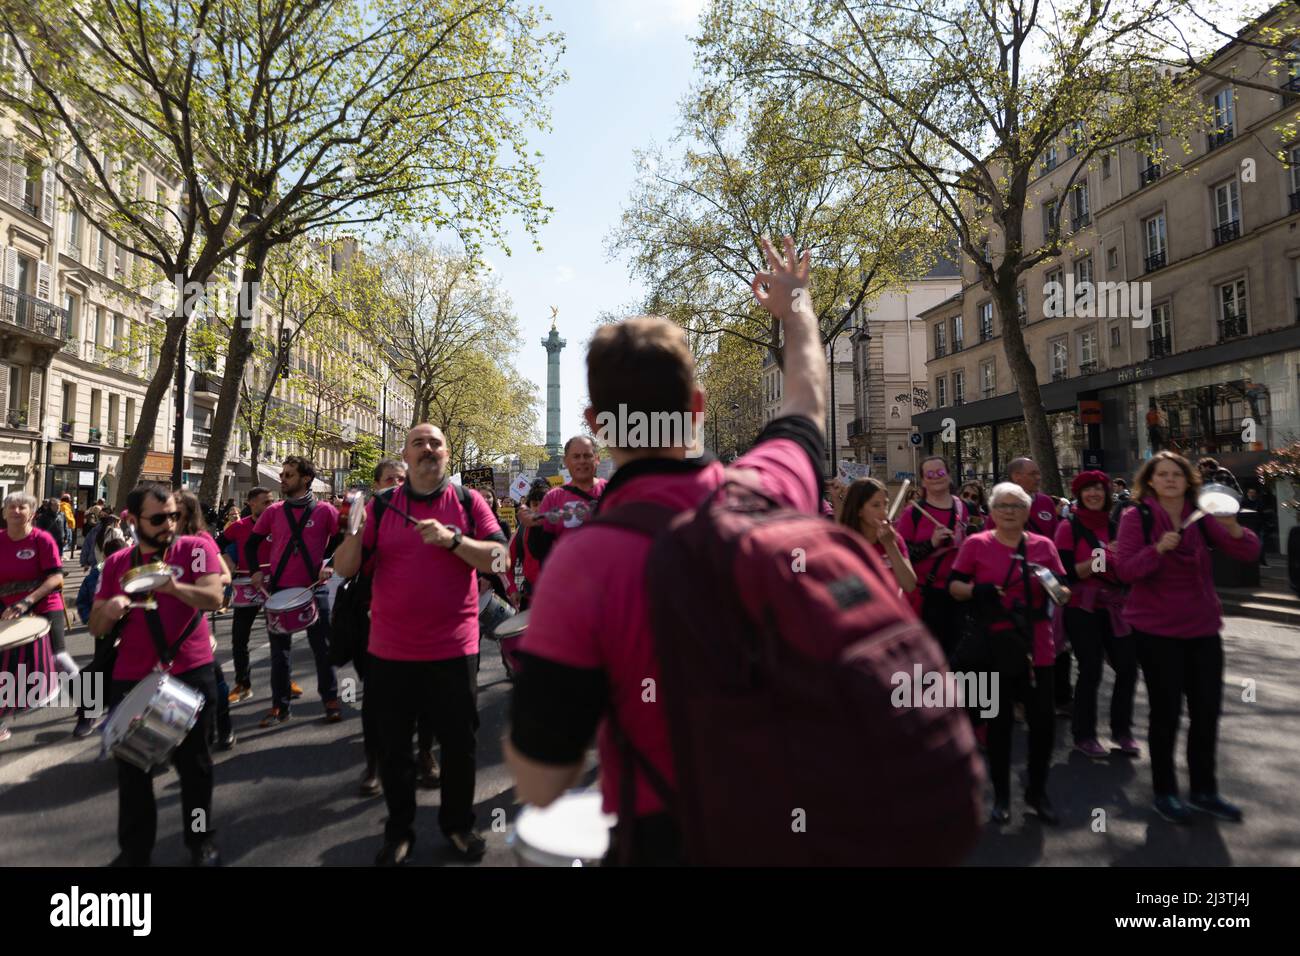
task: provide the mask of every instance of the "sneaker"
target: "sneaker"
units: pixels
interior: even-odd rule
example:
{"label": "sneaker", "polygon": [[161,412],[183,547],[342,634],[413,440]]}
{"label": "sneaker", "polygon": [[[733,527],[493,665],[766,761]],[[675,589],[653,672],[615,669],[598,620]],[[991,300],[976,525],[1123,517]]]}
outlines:
{"label": "sneaker", "polygon": [[302,688],[294,682],[291,682],[290,695],[290,699],[300,699],[304,693]]}
{"label": "sneaker", "polygon": [[1106,749],[1102,747],[1095,738],[1076,742],[1073,749],[1092,759],[1099,760],[1105,760],[1108,756]]}
{"label": "sneaker", "polygon": [[236,735],[232,732],[223,737],[219,738],[216,745],[216,749],[223,752],[232,750],[237,741]]}
{"label": "sneaker", "polygon": [[332,723],[342,722],[343,718],[342,705],[338,699],[336,699],[325,702],[325,722]]}
{"label": "sneaker", "polygon": [[1161,795],[1156,797],[1153,803],[1153,809],[1162,817],[1169,822],[1181,825],[1189,825],[1192,821],[1192,814],[1186,805],[1175,795]]}
{"label": "sneaker", "polygon": [[97,723],[96,719],[83,714],[78,718],[76,726],[73,732],[74,737],[79,738],[84,738],[89,736],[94,732]]}
{"label": "sneaker", "polygon": [[474,862],[481,860],[486,851],[486,841],[471,829],[449,835],[447,838],[455,853],[463,859]]}
{"label": "sneaker", "polygon": [[259,727],[264,728],[275,726],[283,723],[290,718],[290,714],[286,711],[282,711],[278,708],[272,708],[263,718],[259,723]]}
{"label": "sneaker", "polygon": [[404,865],[407,861],[413,846],[413,841],[404,839],[396,841],[386,840],[375,860],[375,866],[379,867]]}
{"label": "sneaker", "polygon": [[1035,797],[1026,791],[1025,802],[1037,815],[1042,823],[1052,826],[1059,824],[1059,818],[1047,794],[1043,793]]}
{"label": "sneaker", "polygon": [[417,762],[417,782],[422,786],[429,789],[435,789],[440,787],[440,768],[432,752],[421,750]]}
{"label": "sneaker", "polygon": [[232,704],[241,702],[252,698],[253,693],[250,685],[242,682],[237,682],[231,691],[228,696],[228,702]]}
{"label": "sneaker", "polygon": [[191,862],[193,866],[207,868],[221,866],[221,857],[213,842],[209,839],[191,850]]}
{"label": "sneaker", "polygon": [[374,764],[368,764],[363,773],[359,788],[360,796],[367,797],[377,796],[383,789],[378,776],[377,768]]}
{"label": "sneaker", "polygon": [[1219,819],[1236,823],[1242,822],[1244,817],[1243,812],[1236,806],[1222,799],[1216,792],[1215,794],[1192,794],[1189,798],[1189,803],[1192,809],[1206,813]]}
{"label": "sneaker", "polygon": [[1141,753],[1140,748],[1136,740],[1130,736],[1116,738],[1112,749],[1126,756],[1140,757]]}

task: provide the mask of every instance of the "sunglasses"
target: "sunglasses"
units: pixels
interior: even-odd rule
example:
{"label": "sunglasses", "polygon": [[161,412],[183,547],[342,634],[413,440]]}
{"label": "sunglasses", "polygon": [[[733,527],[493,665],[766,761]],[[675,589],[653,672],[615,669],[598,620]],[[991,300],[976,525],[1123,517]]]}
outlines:
{"label": "sunglasses", "polygon": [[175,522],[179,520],[180,514],[177,510],[153,515],[140,519],[147,522],[154,527],[159,527],[168,522]]}
{"label": "sunglasses", "polygon": [[925,478],[930,479],[937,479],[947,477],[948,473],[945,468],[935,471],[925,471],[924,474]]}

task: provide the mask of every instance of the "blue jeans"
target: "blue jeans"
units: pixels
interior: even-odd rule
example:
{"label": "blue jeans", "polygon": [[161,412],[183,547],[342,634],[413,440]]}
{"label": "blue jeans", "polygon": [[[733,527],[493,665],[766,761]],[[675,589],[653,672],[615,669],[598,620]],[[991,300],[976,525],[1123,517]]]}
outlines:
{"label": "blue jeans", "polygon": [[[329,658],[328,642],[329,632],[329,615],[327,597],[323,592],[315,595],[318,619],[307,631],[308,639],[315,658],[318,681],[317,687],[321,700],[325,702],[336,700],[338,696],[337,676]],[[270,633],[272,701],[273,706],[286,714],[290,712],[291,672],[291,635]]]}

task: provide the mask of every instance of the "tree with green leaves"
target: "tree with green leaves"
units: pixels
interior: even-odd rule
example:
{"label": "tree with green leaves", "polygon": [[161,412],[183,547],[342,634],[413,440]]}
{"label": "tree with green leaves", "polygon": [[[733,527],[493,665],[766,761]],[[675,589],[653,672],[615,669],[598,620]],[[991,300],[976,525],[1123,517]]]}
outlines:
{"label": "tree with green leaves", "polygon": [[[455,231],[473,255],[485,238],[500,242],[503,219],[517,216],[531,233],[544,218],[534,156],[527,148],[526,131],[546,124],[546,96],[562,75],[555,70],[560,38],[542,31],[543,17],[511,0],[440,0],[435,5],[395,0],[93,0],[73,6],[38,0],[0,14],[0,24],[35,82],[33,94],[15,101],[21,113],[40,129],[52,157],[68,138],[91,158],[89,175],[59,175],[65,193],[94,225],[112,234],[121,226],[129,246],[184,288],[205,282],[221,260],[241,256],[242,308],[251,308],[269,249],[310,231],[369,223],[414,220]],[[252,344],[252,316],[245,312],[232,329],[214,432],[200,497],[215,500]],[[179,212],[149,195],[139,201],[99,155],[101,142],[149,157],[183,185]],[[123,465],[123,488],[130,488],[139,470],[189,317],[178,305],[137,431]],[[180,222],[179,239],[157,221],[171,219]]]}
{"label": "tree with green leaves", "polygon": [[517,455],[522,459],[545,458],[545,447],[536,441],[537,418],[536,414],[537,390],[535,385],[517,371],[505,356],[478,352],[466,352],[454,360],[431,398],[426,420],[438,425],[446,436],[451,459],[458,469],[468,466],[500,464]]}
{"label": "tree with green leaves", "polygon": [[700,64],[711,82],[733,84],[739,96],[767,96],[780,89],[795,114],[831,112],[836,118],[816,151],[864,173],[904,177],[940,218],[994,301],[1006,357],[1023,407],[1031,452],[1042,468],[1046,490],[1061,494],[1060,474],[1034,366],[1022,340],[1017,292],[1023,275],[1040,264],[1068,255],[1072,243],[1059,215],[1043,240],[1026,228],[1027,212],[1037,212],[1034,183],[1043,170],[1044,158],[1059,142],[1071,172],[1055,199],[1062,202],[1079,189],[1080,177],[1106,153],[1156,134],[1177,136],[1206,122],[1205,107],[1175,72],[1151,69],[1149,59],[1188,2],[1163,0],[1122,8],[1092,0],[1068,0],[1050,5],[1021,0],[1000,4],[971,0],[716,0],[705,15],[698,43]]}

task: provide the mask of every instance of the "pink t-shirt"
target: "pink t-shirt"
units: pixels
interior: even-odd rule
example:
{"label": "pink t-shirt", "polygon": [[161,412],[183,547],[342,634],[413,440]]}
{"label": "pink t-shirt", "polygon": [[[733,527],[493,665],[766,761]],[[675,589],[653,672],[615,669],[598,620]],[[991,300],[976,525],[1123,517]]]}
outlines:
{"label": "pink t-shirt", "polygon": [[[227,541],[236,545],[237,560],[235,575],[240,576],[249,574],[245,552],[246,543],[253,532],[256,520],[250,515],[239,519],[227,527],[222,533],[222,538]],[[259,564],[269,564],[269,552],[272,545],[272,539],[264,540],[259,546],[258,554]],[[262,568],[268,575],[273,568]]]}
{"label": "pink t-shirt", "polygon": [[[62,573],[62,564],[59,546],[48,532],[33,527],[30,533],[19,541],[12,540],[6,531],[0,530],[0,591],[0,600],[5,608],[16,603],[38,588],[53,573]],[[45,613],[62,610],[64,605],[60,592],[54,591],[32,607],[32,613]]]}
{"label": "pink t-shirt", "polygon": [[[315,502],[301,535],[308,551],[309,563],[316,571],[309,577],[300,551],[296,547],[289,557],[284,570],[275,585],[276,590],[305,587],[316,583],[324,558],[328,543],[339,530],[339,515],[334,506],[326,502]],[[282,556],[293,540],[285,511],[288,506],[284,501],[272,503],[253,525],[252,533],[269,536],[270,551],[266,573],[268,578],[279,567]],[[301,522],[304,509],[295,509],[295,521]]]}
{"label": "pink t-shirt", "polygon": [[[369,652],[382,659],[401,661],[438,661],[477,654],[479,641],[477,574],[461,557],[437,545],[425,544],[416,528],[395,513],[385,510],[380,523],[375,521],[375,501],[367,503],[367,519],[362,535],[362,547],[374,553]],[[476,541],[501,534],[499,524],[478,492],[470,490],[469,495],[473,518],[473,535],[468,534],[468,523],[454,487],[450,485],[432,501],[413,500],[404,484],[392,495],[391,504],[417,520],[433,519],[459,528]]]}
{"label": "pink t-shirt", "polygon": [[[557,486],[549,491],[544,497],[538,510],[543,513],[560,510],[569,502],[580,502],[594,508],[595,503],[569,490],[563,486]],[[545,520],[542,527],[547,531],[555,535],[557,539],[567,530],[575,529],[582,526],[584,519],[572,517],[562,521],[556,520]],[[595,478],[590,494],[598,500],[602,495],[608,482],[601,478]]]}
{"label": "pink t-shirt", "polygon": [[[985,531],[971,536],[963,543],[953,566],[953,573],[968,575],[974,584],[991,584],[1004,588],[1002,607],[1010,609],[1016,602],[1045,610],[1049,600],[1041,585],[1031,572],[1029,576],[1031,596],[1026,600],[1023,574],[1019,561],[1012,560],[1019,550],[999,542],[994,531]],[[1065,573],[1054,543],[1046,537],[1025,531],[1025,551],[1028,562],[1046,567],[1064,583]],[[1050,619],[1034,620],[1034,666],[1051,666],[1056,656]],[[990,631],[1009,630],[1014,626],[1007,620],[997,620],[990,625]]]}
{"label": "pink t-shirt", "polygon": [[[166,641],[170,644],[176,640],[194,615],[199,615],[198,624],[181,646],[174,659],[171,672],[181,674],[213,661],[206,614],[186,604],[171,594],[159,594],[156,598]],[[126,614],[112,680],[137,681],[148,675],[158,663],[158,655],[143,610],[131,609]],[[147,555],[144,560],[161,559],[181,572],[176,579],[179,583],[193,584],[209,574],[220,574],[221,564],[215,542],[208,536],[183,536],[176,539],[165,555]],[[106,559],[95,599],[97,603],[125,593],[121,587],[122,576],[132,567],[131,560],[136,548],[121,549]]]}
{"label": "pink t-shirt", "polygon": [[1026,527],[1027,531],[1049,538],[1054,539],[1057,526],[1062,520],[1059,516],[1059,503],[1052,497],[1042,492],[1038,492],[1033,495]]}
{"label": "pink t-shirt", "polygon": [[[936,550],[923,558],[912,562],[917,579],[917,586],[908,596],[913,609],[919,613],[927,581],[931,581],[931,588],[944,589],[960,546],[965,538],[968,519],[966,503],[954,495],[951,507],[945,509],[923,500],[903,508],[894,526],[901,541],[900,547],[909,547],[929,543],[938,526],[948,528],[954,533],[953,544]],[[934,518],[938,525],[920,513],[918,507]]]}
{"label": "pink t-shirt", "polygon": [[[528,626],[519,650],[571,667],[604,670],[619,723],[634,745],[672,785],[676,781],[663,707],[643,701],[645,679],[660,680],[645,584],[645,563],[652,541],[636,532],[598,524],[560,540],[542,568]],[[776,438],[762,442],[732,466],[757,472],[766,493],[787,506],[811,515],[819,514],[821,478],[803,447],[790,438]],[[724,466],[713,462],[684,462],[670,471],[649,473],[617,484],[601,503],[604,511],[631,501],[647,501],[685,511],[696,507],[723,481]],[[610,737],[607,722],[602,721],[598,738],[604,810],[618,811],[621,774],[620,754]],[[636,812],[640,816],[660,811],[663,805],[642,774],[636,774]]]}

